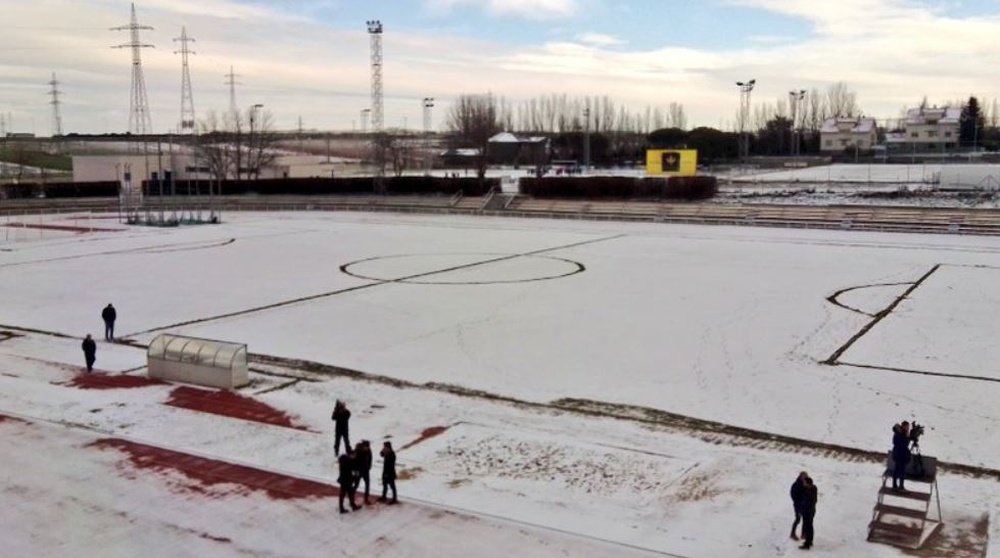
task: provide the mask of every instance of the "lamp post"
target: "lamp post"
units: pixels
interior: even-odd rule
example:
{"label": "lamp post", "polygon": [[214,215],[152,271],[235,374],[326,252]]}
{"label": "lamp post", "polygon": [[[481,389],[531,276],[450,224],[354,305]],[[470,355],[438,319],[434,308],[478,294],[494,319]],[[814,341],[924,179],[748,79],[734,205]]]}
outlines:
{"label": "lamp post", "polygon": [[803,101],[807,92],[804,90],[792,91],[789,92],[791,109],[791,137],[792,141],[791,150],[791,155],[796,157],[800,152],[800,148],[801,138],[799,134],[797,125],[799,114],[799,106]]}
{"label": "lamp post", "polygon": [[262,104],[255,104],[251,106],[249,114],[250,128],[247,157],[248,161],[248,170],[253,173],[255,179],[259,179],[259,153],[256,161],[254,161],[253,152],[254,154],[254,127],[258,110],[264,107]]}
{"label": "lamp post", "polygon": [[740,157],[745,159],[749,157],[749,132],[747,128],[750,106],[751,93],[755,86],[756,80],[752,79],[745,82],[741,81],[735,83],[739,89],[740,95],[739,130],[742,141]]}
{"label": "lamp post", "polygon": [[423,123],[425,159],[425,174],[429,175],[433,164],[431,144],[432,110],[435,106],[434,102],[434,98],[426,97],[422,99],[423,119]]}
{"label": "lamp post", "polygon": [[590,125],[590,107],[583,107],[583,116],[585,121],[584,126],[584,144],[583,148],[584,152],[584,172],[589,174],[591,159]]}

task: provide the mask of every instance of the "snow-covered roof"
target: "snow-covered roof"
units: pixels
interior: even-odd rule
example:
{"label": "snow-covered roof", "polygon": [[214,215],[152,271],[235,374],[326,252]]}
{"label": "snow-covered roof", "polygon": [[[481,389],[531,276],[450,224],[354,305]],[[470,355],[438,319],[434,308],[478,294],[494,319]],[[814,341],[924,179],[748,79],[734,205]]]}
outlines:
{"label": "snow-covered roof", "polygon": [[547,141],[547,138],[543,136],[536,136],[524,138],[525,137],[519,137],[512,133],[508,132],[502,132],[489,139],[489,143],[506,143],[510,144],[517,143],[541,143]]}
{"label": "snow-covered roof", "polygon": [[440,156],[463,157],[478,157],[480,154],[480,150],[477,148],[457,148],[444,151],[439,154]]}
{"label": "snow-covered roof", "polygon": [[855,118],[833,117],[825,120],[821,128],[821,133],[841,133],[870,134],[876,130],[876,122],[874,118],[867,118],[861,117]]}
{"label": "snow-covered roof", "polygon": [[907,110],[906,117],[904,121],[906,125],[922,125],[935,123],[940,124],[959,124],[961,117],[961,109],[958,107],[918,107]]}
{"label": "snow-covered roof", "polygon": [[518,137],[513,134],[509,132],[502,132],[497,134],[489,139],[489,143],[520,143],[521,141]]}

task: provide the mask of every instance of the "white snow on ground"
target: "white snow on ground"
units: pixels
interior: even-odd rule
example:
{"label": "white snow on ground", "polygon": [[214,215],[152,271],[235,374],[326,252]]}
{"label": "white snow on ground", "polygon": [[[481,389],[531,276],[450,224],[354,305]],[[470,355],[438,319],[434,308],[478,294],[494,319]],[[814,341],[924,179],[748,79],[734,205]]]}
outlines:
{"label": "white snow on ground", "polygon": [[[177,489],[189,483],[179,474],[171,474],[168,481],[151,475],[122,475],[121,455],[87,446],[100,437],[89,433],[45,425],[0,422],[0,444],[4,457],[4,505],[0,507],[0,521],[5,527],[4,554],[8,556],[158,557],[237,556],[442,556],[441,547],[446,541],[459,542],[466,556],[499,556],[517,554],[530,547],[533,556],[583,555],[594,551],[625,556],[642,556],[648,554],[570,536],[472,516],[450,513],[414,503],[372,513],[382,517],[366,521],[340,521],[329,500],[276,501],[257,494],[230,493],[217,488],[206,493]],[[70,465],[62,460],[67,457],[74,458]]]}
{"label": "white snow on ground", "polygon": [[984,309],[1000,307],[1000,267],[965,267],[945,264],[935,273],[894,312],[843,355],[843,360],[854,363],[955,375],[984,377],[1000,380],[1000,347],[997,343],[996,315]]}
{"label": "white snow on ground", "polygon": [[[68,295],[55,306],[39,309],[33,300],[63,293],[57,269],[112,279],[107,289],[120,311],[123,334],[359,286],[363,289],[173,329],[191,335],[248,342],[252,351],[330,363],[418,382],[446,382],[536,401],[575,397],[651,407],[768,431],[871,448],[883,448],[885,425],[914,414],[955,435],[938,441],[942,458],[1000,465],[1000,446],[981,445],[993,423],[967,420],[996,396],[997,386],[955,391],[953,379],[911,378],[898,373],[828,367],[820,364],[870,320],[826,302],[831,293],[853,286],[914,281],[940,261],[977,265],[995,262],[999,250],[992,239],[648,225],[387,216],[331,215],[284,219],[245,216],[219,229],[186,229],[175,233],[190,242],[200,235],[236,237],[232,245],[163,254],[130,253],[20,266],[18,276],[30,275],[36,295],[5,301],[5,321],[69,333],[85,331],[106,301]],[[340,273],[338,266],[371,257],[429,254],[429,258],[405,257],[366,263],[374,278],[390,279],[425,273],[436,264],[449,271],[421,277],[420,282],[463,283],[509,280],[512,260],[495,261],[498,253],[517,254],[552,248],[543,254],[582,263],[587,271],[556,280],[489,284],[408,284],[359,280]],[[551,275],[551,260],[528,258],[518,261],[520,273],[538,262],[538,277]],[[12,292],[19,283],[12,274],[0,274],[0,291]],[[456,271],[473,253],[492,263]],[[158,274],[168,274],[175,279],[148,294]],[[947,405],[937,398],[942,390],[950,393]],[[252,277],[254,289],[240,288]]]}
{"label": "white snow on ground", "polygon": [[[965,266],[995,265],[1000,248],[988,238],[531,220],[350,214],[228,214],[226,225],[81,235],[70,239],[5,244],[0,252],[0,324],[79,336],[88,331],[100,337],[100,309],[110,300],[119,310],[118,334],[148,341],[160,327],[194,335],[248,342],[253,353],[308,359],[411,381],[454,384],[539,403],[570,397],[649,407],[781,434],[880,451],[887,447],[889,424],[911,416],[931,425],[924,450],[952,462],[1000,467],[1000,446],[993,441],[999,383],[819,365],[872,319],[830,304],[825,297],[852,286],[915,282],[936,264],[947,263],[867,335],[893,334],[892,339],[866,346],[867,334],[842,358],[855,361],[858,351],[883,366],[896,367],[918,349],[948,362],[991,368],[992,351],[958,357],[946,347],[983,347],[997,303],[991,294],[995,273]],[[898,556],[895,550],[862,542],[881,468],[804,455],[735,447],[610,419],[583,418],[425,391],[343,380],[298,383],[258,397],[297,416],[310,429],[328,433],[330,401],[345,397],[355,409],[355,435],[377,440],[391,434],[399,447],[429,426],[459,426],[399,453],[401,465],[412,470],[404,493],[432,505],[573,534],[552,544],[554,553],[589,537],[687,556],[781,556],[795,552],[787,540],[787,485],[802,467],[812,470],[823,492],[817,552],[831,556]],[[84,392],[61,384],[73,374],[63,363],[79,364],[79,340],[27,334],[0,342],[0,412],[56,421],[313,478],[332,480],[334,461],[327,437],[255,424],[163,406],[170,387]],[[997,496],[989,483],[948,476],[944,506],[957,525],[977,521]],[[142,364],[142,349],[99,343],[98,367],[126,371]],[[895,297],[887,290],[853,291],[840,302],[878,311]],[[942,343],[928,345],[925,329],[942,317],[963,321],[933,331]],[[15,466],[2,465],[3,479],[32,465],[28,456]],[[280,385],[272,378],[258,378],[250,392]],[[368,278],[362,280],[339,271],[351,262]],[[49,492],[48,505],[78,496]],[[585,271],[548,280],[571,269],[581,263]]]}
{"label": "white snow on ground", "polygon": [[735,182],[851,182],[864,183],[868,182],[891,183],[934,183],[941,169],[941,164],[848,164],[842,163],[798,169],[774,171],[765,171],[753,174],[734,175],[730,178]]}

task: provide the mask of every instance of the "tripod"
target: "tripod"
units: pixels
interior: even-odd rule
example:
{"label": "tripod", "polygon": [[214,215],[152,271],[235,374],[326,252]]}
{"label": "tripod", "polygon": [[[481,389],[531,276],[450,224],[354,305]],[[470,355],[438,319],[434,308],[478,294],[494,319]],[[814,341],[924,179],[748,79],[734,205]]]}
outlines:
{"label": "tripod", "polygon": [[918,478],[922,478],[926,475],[922,456],[918,440],[912,440],[910,448],[911,456],[914,462],[913,471],[913,475]]}

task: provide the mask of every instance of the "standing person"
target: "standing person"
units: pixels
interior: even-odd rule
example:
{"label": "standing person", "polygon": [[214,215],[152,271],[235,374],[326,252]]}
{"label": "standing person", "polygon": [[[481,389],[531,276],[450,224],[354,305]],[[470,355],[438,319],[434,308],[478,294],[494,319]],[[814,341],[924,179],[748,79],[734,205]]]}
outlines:
{"label": "standing person", "polygon": [[114,341],[114,325],[117,315],[116,310],[110,302],[103,310],[101,314],[103,320],[105,324],[105,337],[106,341]]}
{"label": "standing person", "polygon": [[358,510],[360,506],[356,505],[354,498],[354,479],[353,474],[354,468],[352,452],[350,447],[348,446],[345,454],[340,455],[338,459],[339,508],[341,514],[349,512],[344,505],[344,501],[345,497],[349,498],[352,510]]}
{"label": "standing person", "polygon": [[355,462],[357,474],[357,478],[355,482],[355,489],[356,491],[363,479],[365,485],[364,496],[364,501],[365,505],[370,505],[369,497],[370,491],[370,472],[372,465],[373,458],[369,442],[367,440],[363,440],[357,444],[355,451]]}
{"label": "standing person", "polygon": [[340,443],[342,439],[346,447],[345,451],[350,452],[351,448],[349,437],[349,421],[351,414],[344,403],[337,399],[331,418],[335,423],[335,453],[339,453]]}
{"label": "standing person", "polygon": [[791,486],[790,492],[795,518],[791,530],[790,538],[797,541],[799,538],[795,532],[802,518],[802,503],[805,487],[805,480],[809,475],[803,470],[798,476]]}
{"label": "standing person", "polygon": [[380,455],[383,459],[382,482],[383,487],[382,491],[382,495],[379,501],[384,502],[387,500],[387,492],[390,487],[392,491],[392,495],[391,504],[397,504],[397,495],[395,483],[396,477],[396,455],[392,447],[391,442],[385,441],[382,449]]}
{"label": "standing person", "polygon": [[910,426],[907,421],[903,421],[902,423],[893,427],[892,451],[892,455],[894,466],[892,474],[893,491],[897,492],[901,492],[905,491],[905,483],[906,469],[911,455],[909,447],[909,432]]}
{"label": "standing person", "polygon": [[813,524],[818,498],[818,490],[811,477],[806,476],[803,481],[803,495],[801,503],[802,523],[802,530],[803,544],[799,547],[802,549],[809,549],[813,546],[814,530],[814,524]]}
{"label": "standing person", "polygon": [[87,373],[91,372],[96,359],[96,344],[91,335],[88,333],[82,343],[82,348],[85,358]]}

